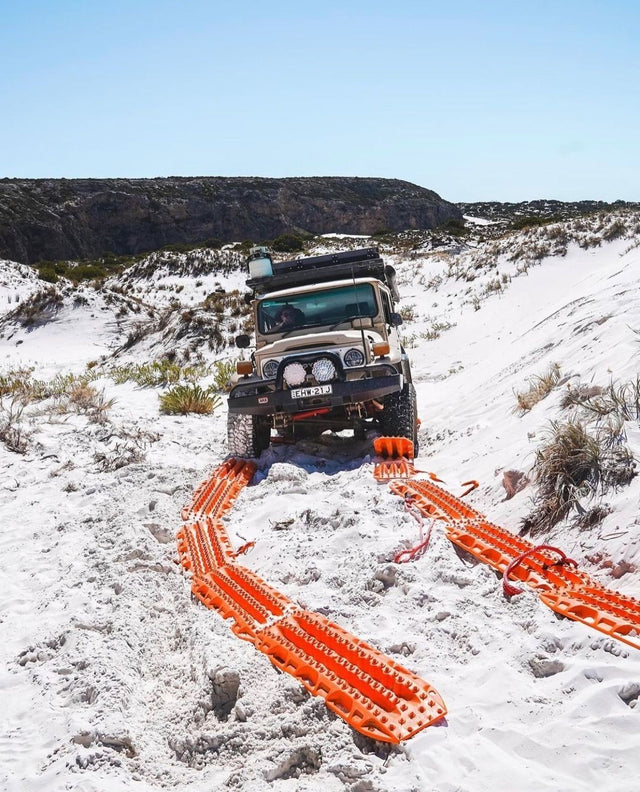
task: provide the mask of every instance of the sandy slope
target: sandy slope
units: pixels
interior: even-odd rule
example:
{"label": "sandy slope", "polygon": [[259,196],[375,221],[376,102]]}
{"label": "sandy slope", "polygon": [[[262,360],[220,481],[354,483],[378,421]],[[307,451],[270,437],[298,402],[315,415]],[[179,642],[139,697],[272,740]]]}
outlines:
{"label": "sandy slope", "polygon": [[[266,452],[258,476],[227,520],[235,542],[256,541],[245,563],[290,597],[328,616],[434,683],[450,708],[446,723],[426,730],[398,749],[376,749],[231,632],[220,618],[189,599],[189,584],[176,567],[174,536],[181,508],[199,481],[224,457],[224,416],[158,417],[157,391],[100,383],[116,401],[107,424],[99,426],[76,414],[53,422],[34,415],[32,445],[24,457],[0,449],[1,648],[0,785],[10,791],[71,789],[92,792],[131,790],[351,790],[357,792],[426,790],[478,792],[519,789],[616,792],[637,787],[640,654],[579,624],[557,620],[530,591],[508,603],[493,572],[459,557],[437,527],[427,554],[415,564],[392,565],[393,550],[417,537],[417,526],[394,496],[373,481],[367,446],[337,436]],[[501,479],[505,468],[527,470],[549,419],[560,417],[558,389],[523,418],[514,414],[515,391],[554,362],[568,375],[599,383],[636,376],[638,354],[640,251],[621,240],[587,251],[574,247],[515,278],[517,265],[503,257],[497,269],[513,278],[502,292],[484,296],[477,311],[464,281],[444,277],[435,290],[423,284],[447,264],[434,255],[398,262],[405,304],[414,304],[416,317],[407,325],[422,417],[420,467],[439,472],[454,493],[468,477],[482,481],[471,502],[494,521],[514,530],[528,509],[530,489],[505,502]],[[639,597],[638,571],[616,580],[585,558],[595,552],[640,566],[638,531],[640,482],[636,478],[629,487],[607,497],[615,511],[590,533],[563,525],[550,537],[601,581]],[[81,309],[29,333],[29,357],[50,366],[84,365],[115,331],[106,312]],[[0,340],[9,365],[24,361],[26,345],[17,337]],[[438,317],[456,324],[432,341],[418,337]],[[103,470],[105,462],[127,452],[141,459],[114,471]],[[640,458],[640,430],[630,422],[628,440]],[[480,273],[472,285],[479,292],[493,272]],[[240,688],[225,707],[224,690]]]}

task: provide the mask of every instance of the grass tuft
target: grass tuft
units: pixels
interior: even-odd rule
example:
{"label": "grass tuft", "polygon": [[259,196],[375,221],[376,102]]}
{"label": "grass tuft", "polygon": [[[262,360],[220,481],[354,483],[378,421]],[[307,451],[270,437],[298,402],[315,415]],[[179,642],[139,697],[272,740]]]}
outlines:
{"label": "grass tuft", "polygon": [[210,414],[221,405],[222,401],[220,397],[209,389],[204,389],[197,384],[181,384],[172,388],[160,397],[160,411],[169,414],[185,414],[189,413]]}
{"label": "grass tuft", "polygon": [[107,374],[117,385],[130,381],[141,387],[153,387],[173,385],[182,380],[193,381],[206,373],[206,367],[202,365],[190,366],[182,366],[175,362],[165,359],[149,363],[131,364],[114,367],[108,370]]}
{"label": "grass tuft", "polygon": [[529,386],[527,390],[522,392],[516,392],[517,406],[516,410],[522,415],[528,412],[539,402],[548,396],[561,379],[561,372],[560,367],[557,363],[553,363],[545,374],[535,376],[529,380]]}
{"label": "grass tuft", "polygon": [[595,496],[615,487],[629,483],[636,474],[633,455],[624,443],[625,438],[622,422],[614,420],[600,426],[588,427],[586,423],[576,418],[565,423],[552,422],[551,427],[536,455],[534,469],[537,491],[533,501],[534,510],[523,520],[522,529],[532,535],[548,530],[575,509],[583,516],[586,512],[579,502],[582,498]]}
{"label": "grass tuft", "polygon": [[211,373],[213,377],[213,385],[212,387],[215,391],[228,392],[231,386],[231,379],[236,370],[236,360],[223,361],[221,360],[212,364],[211,369]]}
{"label": "grass tuft", "polygon": [[22,397],[18,395],[13,395],[8,405],[3,403],[0,399],[0,440],[9,451],[20,454],[25,454],[28,446],[28,436],[21,422],[23,412],[26,403]]}
{"label": "grass tuft", "polygon": [[584,413],[597,420],[612,415],[623,421],[640,420],[640,374],[633,380],[622,383],[612,382],[606,387],[580,385],[569,387],[561,402],[562,408],[580,407]]}
{"label": "grass tuft", "polygon": [[442,332],[456,326],[456,324],[445,321],[441,321],[435,320],[427,330],[420,333],[420,337],[425,340],[429,341],[438,339],[441,335]]}

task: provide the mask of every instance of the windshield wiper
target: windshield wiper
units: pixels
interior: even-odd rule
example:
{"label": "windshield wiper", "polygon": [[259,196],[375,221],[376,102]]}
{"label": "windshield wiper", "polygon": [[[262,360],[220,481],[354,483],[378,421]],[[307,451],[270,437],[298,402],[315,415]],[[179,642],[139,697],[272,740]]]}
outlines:
{"label": "windshield wiper", "polygon": [[359,315],[354,315],[343,318],[330,327],[329,331],[331,331],[338,327],[341,324],[345,322],[352,321],[357,319],[361,319],[372,318],[361,314],[357,314]]}

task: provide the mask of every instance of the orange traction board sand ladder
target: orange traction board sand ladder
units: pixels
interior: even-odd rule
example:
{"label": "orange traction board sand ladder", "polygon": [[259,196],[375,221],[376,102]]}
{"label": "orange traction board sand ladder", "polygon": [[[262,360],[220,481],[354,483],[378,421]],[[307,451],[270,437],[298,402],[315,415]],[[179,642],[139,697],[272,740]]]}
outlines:
{"label": "orange traction board sand ladder", "polygon": [[[191,505],[182,510],[183,525],[177,535],[180,564],[192,574],[191,586],[194,596],[232,622],[232,631],[267,655],[274,665],[299,680],[310,693],[323,698],[329,708],[363,735],[385,742],[398,743],[445,717],[446,708],[438,692],[425,681],[321,615],[301,609],[292,601],[272,588],[253,572],[235,562],[236,554],[220,518],[229,511],[240,492],[251,480],[256,468],[253,462],[231,458],[217,468],[209,479],[196,490]],[[401,447],[412,457],[413,447],[409,440]]]}
{"label": "orange traction board sand ladder", "polygon": [[541,601],[557,613],[580,622],[640,650],[640,601],[602,586],[585,573],[575,568],[574,563],[555,547],[538,546],[488,521],[485,516],[467,504],[431,482],[404,479],[391,481],[390,488],[394,493],[406,499],[425,516],[445,523],[447,537],[459,547],[503,574],[508,571],[509,581],[518,581],[538,591]]}

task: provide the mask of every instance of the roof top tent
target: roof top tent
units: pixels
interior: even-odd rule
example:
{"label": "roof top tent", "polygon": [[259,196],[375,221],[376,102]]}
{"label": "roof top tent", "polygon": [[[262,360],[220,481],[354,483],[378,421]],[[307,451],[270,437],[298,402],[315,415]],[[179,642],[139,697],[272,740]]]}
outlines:
{"label": "roof top tent", "polygon": [[400,300],[395,280],[395,271],[392,266],[384,264],[378,249],[374,247],[278,262],[273,262],[267,248],[253,248],[247,262],[249,273],[246,283],[258,297],[272,291],[331,281],[368,277],[376,278],[388,286],[395,302]]}

